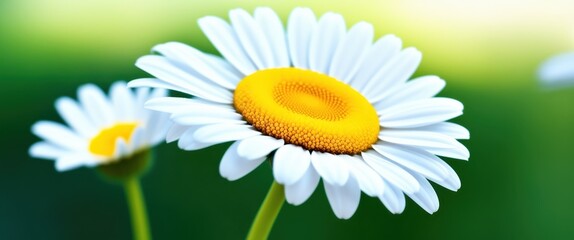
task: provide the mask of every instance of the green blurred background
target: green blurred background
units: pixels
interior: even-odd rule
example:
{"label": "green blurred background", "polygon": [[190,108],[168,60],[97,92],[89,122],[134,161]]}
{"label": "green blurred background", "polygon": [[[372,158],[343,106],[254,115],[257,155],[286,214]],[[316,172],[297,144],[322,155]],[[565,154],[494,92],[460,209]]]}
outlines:
{"label": "green blurred background", "polygon": [[[62,173],[56,172],[52,161],[29,158],[27,148],[39,139],[30,133],[30,125],[41,119],[60,121],[53,106],[54,100],[62,95],[75,97],[78,85],[91,82],[106,88],[115,80],[127,80],[148,76],[133,65],[137,58],[148,53],[153,45],[169,41],[180,41],[210,52],[215,52],[195,22],[203,15],[225,16],[228,10],[241,6],[251,11],[259,5],[272,6],[284,20],[294,6],[309,6],[319,15],[327,11],[343,13],[349,25],[362,20],[375,24],[377,37],[391,32],[402,38],[406,46],[415,46],[423,52],[423,62],[416,75],[436,74],[447,80],[447,88],[440,94],[461,100],[465,105],[465,115],[454,120],[471,130],[471,141],[462,141],[471,151],[470,162],[447,160],[458,173],[463,187],[455,193],[436,186],[441,206],[437,213],[429,215],[408,199],[404,214],[392,216],[377,199],[364,196],[356,213],[350,220],[338,220],[331,211],[321,186],[305,204],[297,207],[285,204],[271,234],[272,239],[574,239],[574,186],[574,156],[574,89],[544,89],[536,79],[536,67],[550,55],[574,49],[574,4],[570,1],[462,1],[450,0],[428,1],[385,1],[365,0],[343,1],[211,1],[57,0],[0,0],[0,103],[2,107],[0,175],[0,239],[131,239],[131,229],[126,201],[121,187],[103,182],[92,169],[84,168]],[[180,151],[174,143],[157,148],[154,168],[142,179],[153,235],[157,239],[243,239],[272,181],[270,167],[265,165],[235,183],[224,180],[218,173],[219,160],[228,144],[193,152]]]}

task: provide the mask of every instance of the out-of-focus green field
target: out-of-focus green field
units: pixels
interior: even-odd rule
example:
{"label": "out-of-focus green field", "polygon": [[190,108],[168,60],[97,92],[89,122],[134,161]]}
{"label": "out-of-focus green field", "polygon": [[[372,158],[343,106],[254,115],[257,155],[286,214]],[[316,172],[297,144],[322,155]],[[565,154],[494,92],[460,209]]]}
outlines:
{"label": "out-of-focus green field", "polygon": [[[463,101],[466,114],[454,120],[471,130],[471,140],[462,142],[471,150],[471,161],[448,160],[462,180],[462,188],[455,193],[436,186],[441,206],[437,213],[429,215],[409,200],[404,214],[392,216],[377,199],[363,195],[358,211],[350,220],[338,220],[331,211],[321,185],[303,206],[284,205],[271,235],[272,239],[566,239],[574,237],[574,186],[570,185],[574,180],[574,88],[550,90],[540,86],[535,75],[538,64],[552,54],[574,49],[574,4],[561,1],[448,1],[409,1],[401,3],[369,0],[345,1],[244,1],[128,1],[2,0],[0,4],[0,103],[2,111],[0,129],[0,239],[131,239],[130,219],[122,188],[102,182],[94,171],[84,168],[62,173],[56,172],[51,161],[29,158],[27,148],[38,139],[29,132],[34,121],[44,119],[60,121],[52,103],[60,96],[75,96],[76,87],[90,81],[106,88],[115,80],[128,80],[148,76],[133,65],[137,58],[148,53],[153,45],[169,41],[180,41],[210,52],[215,51],[198,28],[195,20],[204,15],[225,16],[228,10],[240,6],[252,11],[258,5],[272,6],[285,20],[293,6],[309,6],[319,15],[327,11],[339,12],[345,16],[348,26],[362,20],[375,24],[377,37],[391,32],[402,38],[406,46],[415,46],[423,52],[423,62],[416,75],[436,74],[447,80],[447,88],[440,94]],[[237,182],[229,182],[218,175],[218,163],[228,144],[193,152],[180,151],[174,143],[157,148],[154,168],[142,179],[153,236],[158,239],[243,239],[272,180],[271,169],[266,164]]]}

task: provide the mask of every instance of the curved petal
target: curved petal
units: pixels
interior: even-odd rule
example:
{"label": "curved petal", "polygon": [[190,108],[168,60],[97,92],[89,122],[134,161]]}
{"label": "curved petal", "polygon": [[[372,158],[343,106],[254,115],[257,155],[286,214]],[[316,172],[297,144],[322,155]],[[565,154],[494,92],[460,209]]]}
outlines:
{"label": "curved petal", "polygon": [[369,81],[361,91],[366,98],[372,103],[376,102],[382,99],[396,87],[406,82],[415,71],[420,63],[422,55],[419,51],[414,48],[406,48],[395,56],[376,73]]}
{"label": "curved petal", "polygon": [[402,191],[395,187],[391,184],[385,182],[386,191],[381,195],[380,194],[379,198],[381,201],[390,212],[394,214],[399,214],[403,212],[405,208],[406,204],[405,197]]}
{"label": "curved petal", "polygon": [[348,156],[347,160],[347,164],[350,168],[350,174],[355,178],[359,185],[360,189],[368,195],[372,197],[378,196],[384,193],[385,189],[385,186],[381,177],[378,173],[365,163],[361,157],[357,156]]}
{"label": "curved petal", "polygon": [[417,180],[421,186],[421,190],[415,193],[411,194],[407,193],[408,196],[426,211],[431,214],[435,212],[439,209],[439,202],[438,197],[436,193],[430,183],[423,177],[418,174],[414,173],[412,174]]}
{"label": "curved petal", "polygon": [[57,110],[59,114],[70,127],[76,132],[82,136],[87,138],[92,136],[96,134],[98,130],[93,123],[88,117],[85,112],[75,101],[70,98],[66,97],[62,97],[57,100],[55,104]]}
{"label": "curved petal", "polygon": [[210,41],[221,54],[237,69],[246,76],[256,71],[257,69],[241,45],[239,40],[235,34],[234,29],[225,21],[219,18],[211,16],[200,18],[198,21],[199,26]]}
{"label": "curved petal", "polygon": [[448,122],[441,122],[436,124],[415,128],[411,128],[412,130],[421,131],[425,131],[438,133],[446,135],[456,139],[468,139],[470,138],[470,134],[468,130],[464,127],[460,125],[454,123]]}
{"label": "curved petal", "polygon": [[426,99],[398,104],[378,112],[381,126],[388,128],[404,128],[421,127],[445,121],[458,116],[462,114],[463,106],[460,102],[453,99],[445,98],[432,98],[430,99]]}
{"label": "curved petal", "polygon": [[194,139],[199,142],[202,143],[216,144],[231,141],[239,140],[258,135],[262,134],[257,131],[246,125],[230,124],[213,124],[211,125],[203,126],[197,129],[194,134]]}
{"label": "curved petal", "polygon": [[330,62],[340,40],[344,37],[346,29],[345,22],[341,15],[330,12],[323,15],[319,20],[315,29],[310,39],[309,52],[309,69],[322,73],[328,73]]}
{"label": "curved petal", "polygon": [[306,172],[304,174],[298,181],[293,184],[289,185],[285,185],[285,194],[287,202],[294,205],[299,205],[305,202],[312,194],[315,190],[319,183],[320,177],[313,167],[308,167]]}
{"label": "curved petal", "polygon": [[361,92],[365,90],[366,84],[370,82],[374,75],[389,62],[389,60],[399,53],[402,47],[402,43],[400,39],[394,35],[386,35],[378,40],[368,49],[363,61],[356,74],[350,82],[350,85],[354,87],[357,91]]}
{"label": "curved petal", "polygon": [[88,145],[87,140],[80,137],[75,133],[65,126],[59,123],[48,121],[40,121],[35,123],[32,127],[32,132],[39,137],[42,138],[48,142],[63,148],[71,150],[78,150],[87,149]]}
{"label": "curved petal", "polygon": [[445,81],[436,76],[423,76],[409,81],[401,86],[395,91],[391,94],[377,102],[373,105],[378,111],[382,110],[386,107],[389,107],[398,104],[410,101],[430,98],[434,96],[440,92],[446,85]]}
{"label": "curved petal", "polygon": [[348,219],[354,214],[358,207],[360,200],[360,195],[361,191],[357,182],[353,177],[350,177],[344,185],[340,186],[331,184],[327,182],[323,182],[327,197],[331,207],[336,216],[341,219]]}
{"label": "curved petal", "polygon": [[145,108],[152,110],[157,111],[175,114],[178,113],[184,113],[196,110],[197,109],[206,109],[215,108],[223,110],[235,111],[233,107],[227,104],[220,104],[207,101],[196,98],[165,97],[161,97],[148,100],[145,104]]}
{"label": "curved petal", "polygon": [[37,142],[32,145],[29,150],[29,155],[36,158],[51,159],[56,159],[64,155],[72,153],[71,152],[71,151],[63,149],[62,148],[52,144],[45,142]]}
{"label": "curved petal", "polygon": [[217,85],[202,80],[175,66],[165,57],[152,55],[148,55],[139,58],[136,63],[136,66],[154,76],[172,85],[185,89],[190,93],[195,96],[212,101],[222,103],[232,103],[232,93],[225,89]]}
{"label": "curved petal", "polygon": [[239,145],[239,142],[234,142],[228,149],[223,156],[219,167],[220,175],[228,180],[233,181],[238,179],[246,175],[252,171],[267,159],[264,157],[258,159],[250,160],[243,158],[237,154],[237,149]]}
{"label": "curved petal", "polygon": [[269,42],[267,40],[265,35],[258,24],[249,13],[242,9],[234,9],[229,12],[230,21],[235,33],[248,56],[258,69],[264,69],[276,66],[275,65]]}
{"label": "curved petal", "polygon": [[444,134],[427,131],[421,131],[406,129],[408,130],[394,129],[383,129],[379,134],[379,139],[385,142],[421,147],[448,148],[453,148],[459,144],[457,140],[451,137]]}
{"label": "curved petal", "polygon": [[407,171],[401,167],[390,161],[390,160],[376,152],[371,150],[362,153],[363,158],[367,164],[379,174],[384,180],[406,192],[413,193],[419,190],[420,186],[414,177]]}
{"label": "curved petal", "polygon": [[157,52],[168,58],[171,61],[176,61],[189,69],[191,69],[199,74],[203,78],[229,90],[233,90],[242,77],[233,71],[229,71],[227,67],[217,62],[213,62],[202,52],[192,47],[182,43],[176,42],[169,42],[167,43],[161,44],[154,46],[153,51]]}
{"label": "curved petal", "polygon": [[86,84],[81,86],[78,90],[78,96],[81,104],[82,104],[84,111],[86,111],[87,115],[92,121],[97,128],[106,127],[114,123],[114,115],[112,109],[111,104],[105,95],[100,88],[93,84]]}
{"label": "curved petal", "polygon": [[291,185],[295,183],[300,180],[307,171],[310,165],[310,161],[311,155],[308,151],[298,146],[287,144],[278,149],[274,156],[273,163],[273,174],[277,182],[286,185]]}
{"label": "curved petal", "polygon": [[305,69],[309,69],[309,50],[310,40],[317,25],[316,18],[312,10],[308,8],[302,8],[298,7],[293,10],[290,15],[288,21],[287,30],[288,46],[291,59],[293,66]]}
{"label": "curved petal", "polygon": [[68,154],[64,155],[57,159],[56,164],[56,170],[61,172],[70,170],[83,166],[93,166],[98,161],[93,156],[83,153],[77,153],[75,154]]}
{"label": "curved petal", "polygon": [[[133,96],[131,92],[127,87],[126,82],[115,82],[110,89],[110,96],[111,104],[113,108],[115,117],[119,121],[126,121],[133,120],[134,113],[135,107],[134,100]],[[143,106],[138,106],[136,107],[140,108]]]}
{"label": "curved petal", "polygon": [[175,123],[171,125],[166,135],[166,142],[169,143],[178,140],[182,135],[189,127],[188,126],[180,125]]}
{"label": "curved petal", "polygon": [[272,52],[274,59],[274,63],[273,67],[289,67],[290,63],[289,54],[287,46],[285,31],[281,22],[281,21],[277,15],[271,8],[265,7],[257,7],[254,13],[254,17],[257,22],[263,33],[266,37]]}
{"label": "curved petal", "polygon": [[329,68],[329,75],[348,84],[361,65],[366,54],[366,50],[370,47],[374,33],[373,27],[371,24],[364,22],[359,22],[353,26],[338,44],[337,48],[334,53],[332,61]]}
{"label": "curved petal", "polygon": [[272,137],[263,135],[257,135],[252,137],[246,138],[240,141],[238,149],[238,155],[246,159],[256,159],[267,156],[273,151],[284,145],[284,139],[276,139]]}
{"label": "curved petal", "polygon": [[373,145],[373,148],[382,155],[386,157],[390,160],[424,176],[428,178],[437,179],[446,179],[450,174],[448,170],[444,168],[442,164],[441,165],[442,160],[435,156],[425,151],[410,147],[393,144],[382,143],[380,144]]}
{"label": "curved petal", "polygon": [[313,151],[311,154],[311,161],[315,169],[323,179],[325,181],[331,184],[335,185],[340,186],[344,185],[347,181],[349,177],[349,171],[344,158],[339,156],[328,153],[324,153]]}

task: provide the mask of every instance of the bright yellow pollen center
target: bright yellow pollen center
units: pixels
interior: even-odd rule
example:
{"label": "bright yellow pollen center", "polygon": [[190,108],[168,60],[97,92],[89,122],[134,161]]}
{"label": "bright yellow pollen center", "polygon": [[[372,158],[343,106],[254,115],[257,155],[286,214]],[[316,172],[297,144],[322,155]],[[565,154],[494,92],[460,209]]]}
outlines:
{"label": "bright yellow pollen center", "polygon": [[118,123],[110,127],[103,129],[94,137],[92,139],[89,144],[89,151],[94,154],[109,157],[113,156],[115,151],[116,143],[117,138],[121,138],[127,143],[130,139],[137,125],[136,123]]}
{"label": "bright yellow pollen center", "polygon": [[285,140],[285,142],[301,146],[306,149],[337,154],[357,154],[369,148],[377,139],[380,128],[377,114],[372,105],[359,93],[348,85],[326,75],[312,71],[295,68],[277,68],[258,71],[244,78],[238,85],[234,94],[234,107],[251,125],[266,135]]}

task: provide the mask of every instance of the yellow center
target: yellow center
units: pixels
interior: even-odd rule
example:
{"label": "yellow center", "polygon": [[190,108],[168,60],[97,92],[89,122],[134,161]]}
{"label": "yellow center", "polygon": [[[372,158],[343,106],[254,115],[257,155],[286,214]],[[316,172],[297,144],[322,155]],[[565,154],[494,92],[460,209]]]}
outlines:
{"label": "yellow center", "polygon": [[115,151],[116,141],[118,138],[122,138],[126,143],[130,140],[131,136],[137,125],[136,123],[118,123],[110,127],[103,129],[90,141],[89,146],[89,150],[92,154],[105,156],[108,157],[112,157]]}
{"label": "yellow center", "polygon": [[369,148],[377,139],[380,128],[376,112],[372,105],[359,93],[349,86],[327,75],[308,70],[293,68],[277,68],[258,71],[244,78],[238,85],[234,94],[234,107],[251,125],[266,135],[285,140],[285,142],[301,146],[306,149],[337,154],[357,154]]}

